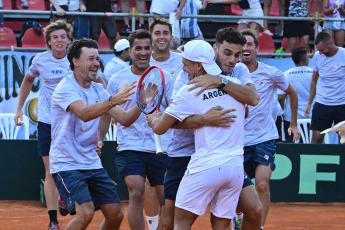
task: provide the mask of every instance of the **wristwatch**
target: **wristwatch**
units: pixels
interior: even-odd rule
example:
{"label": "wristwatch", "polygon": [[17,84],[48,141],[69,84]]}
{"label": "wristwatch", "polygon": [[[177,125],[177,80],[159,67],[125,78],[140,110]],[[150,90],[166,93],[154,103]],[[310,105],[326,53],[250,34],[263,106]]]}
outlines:
{"label": "wristwatch", "polygon": [[223,89],[226,84],[227,86],[228,80],[226,77],[222,77],[221,80],[221,86],[220,84],[219,89]]}

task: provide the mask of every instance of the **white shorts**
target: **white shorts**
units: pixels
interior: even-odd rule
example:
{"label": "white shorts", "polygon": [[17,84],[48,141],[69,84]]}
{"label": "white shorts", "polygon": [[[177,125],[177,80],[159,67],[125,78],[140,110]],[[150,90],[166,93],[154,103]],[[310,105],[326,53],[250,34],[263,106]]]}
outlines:
{"label": "white shorts", "polygon": [[190,174],[188,170],[186,172],[181,182],[177,193],[175,206],[200,216],[204,214],[209,204],[211,203],[211,213],[218,218],[232,219],[234,216],[240,193],[243,185],[244,175],[243,166],[230,166],[225,164],[193,174]]}
{"label": "white shorts", "polygon": [[[246,16],[255,17],[255,16],[262,17],[264,16],[262,8],[253,8],[255,9],[251,9],[243,10],[243,12],[242,16]],[[244,23],[245,24],[250,24],[251,22],[255,22],[261,26],[262,28],[264,27],[263,20],[247,19],[240,19],[238,22],[238,24]]]}

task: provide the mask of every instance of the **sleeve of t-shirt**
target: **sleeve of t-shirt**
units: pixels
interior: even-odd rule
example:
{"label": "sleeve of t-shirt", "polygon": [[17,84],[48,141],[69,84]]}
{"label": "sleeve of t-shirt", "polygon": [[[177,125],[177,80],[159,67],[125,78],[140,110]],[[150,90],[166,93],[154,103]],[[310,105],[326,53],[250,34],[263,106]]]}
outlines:
{"label": "sleeve of t-shirt", "polygon": [[249,71],[247,67],[242,63],[239,63],[235,65],[239,65],[239,67],[237,71],[238,71],[238,75],[237,76],[239,80],[240,80],[242,85],[245,85],[249,83],[254,84],[252,80],[251,81],[251,76]]}
{"label": "sleeve of t-shirt", "polygon": [[273,68],[272,71],[272,78],[274,86],[279,89],[283,91],[284,91],[288,88],[289,84],[289,83],[288,79],[284,76],[283,72],[275,68]]}
{"label": "sleeve of t-shirt", "polygon": [[172,99],[174,98],[177,93],[189,80],[188,75],[185,71],[181,71],[176,78],[174,85],[174,87],[172,95]]}
{"label": "sleeve of t-shirt", "polygon": [[40,74],[38,70],[38,64],[40,60],[40,55],[36,55],[33,60],[29,68],[29,71],[28,72],[31,77],[39,77],[40,75]]}
{"label": "sleeve of t-shirt", "polygon": [[[277,95],[285,95],[286,93],[280,89],[277,90]],[[288,72],[290,71],[286,71],[285,73],[284,71],[284,75],[289,82],[289,77]]]}
{"label": "sleeve of t-shirt", "polygon": [[170,104],[172,97],[173,90],[174,86],[174,82],[172,78],[171,74],[165,71],[164,70],[165,83],[164,100],[164,102],[162,102],[163,105],[165,101],[165,107],[166,107]]}
{"label": "sleeve of t-shirt", "polygon": [[64,80],[58,84],[53,94],[52,98],[52,102],[63,108],[66,112],[69,106],[69,105],[76,101],[81,100],[83,99],[81,97],[75,88],[66,81]]}
{"label": "sleeve of t-shirt", "polygon": [[188,89],[192,86],[186,85],[184,85],[177,93],[173,101],[165,111],[168,115],[172,116],[178,120],[182,122],[183,120],[189,116],[193,115],[192,96],[192,92],[188,92]]}

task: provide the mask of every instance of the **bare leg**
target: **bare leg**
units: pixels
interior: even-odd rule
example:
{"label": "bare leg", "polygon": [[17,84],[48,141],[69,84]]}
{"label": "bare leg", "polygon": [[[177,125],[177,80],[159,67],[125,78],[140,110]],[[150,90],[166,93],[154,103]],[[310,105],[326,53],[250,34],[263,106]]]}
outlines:
{"label": "bare leg", "polygon": [[289,37],[288,40],[288,52],[290,52],[294,49],[296,48],[297,37]]}
{"label": "bare leg", "polygon": [[243,29],[244,30],[249,28],[249,25],[244,23],[242,23],[238,25],[237,29],[240,33]]}
{"label": "bare leg", "polygon": [[74,218],[66,225],[65,230],[85,230],[92,220],[95,211],[94,207],[93,202],[87,202],[80,205],[78,205],[75,201],[76,214]]}
{"label": "bare leg", "polygon": [[57,210],[57,205],[59,194],[59,193],[57,189],[53,178],[51,174],[50,175],[49,156],[43,156],[42,158],[44,163],[45,169],[45,177],[44,190],[47,207],[48,211],[51,210]]}
{"label": "bare leg", "polygon": [[114,46],[116,42],[116,37],[110,37],[112,38],[108,38],[110,46],[111,51],[113,48],[114,50]]}
{"label": "bare leg", "polygon": [[199,216],[192,213],[190,212],[176,207],[175,210],[174,226],[174,230],[190,230],[191,228],[191,227],[197,218]]}
{"label": "bare leg", "polygon": [[175,204],[175,200],[173,200],[165,199],[165,203],[162,207],[161,215],[159,220],[159,224],[157,230],[172,230],[174,227],[174,220]]}
{"label": "bare leg", "polygon": [[211,218],[210,216],[212,228],[214,230],[229,230],[230,228],[230,220],[228,219],[223,218],[219,218],[215,216],[211,213]]}
{"label": "bare leg", "polygon": [[322,144],[323,142],[324,136],[325,135],[320,133],[322,132],[315,130],[313,130],[312,133],[312,138],[311,143],[314,144]]}
{"label": "bare leg", "polygon": [[250,25],[250,29],[255,35],[257,38],[259,35],[259,31],[260,33],[261,28],[260,24],[259,24],[255,22],[251,22]]}
{"label": "bare leg", "polygon": [[104,219],[99,229],[102,230],[109,230],[116,229],[116,230],[120,229],[120,226],[122,222],[124,216],[120,205],[119,203],[111,203],[113,204],[108,204],[100,205],[100,207],[102,211],[105,218]]}
{"label": "bare leg", "polygon": [[128,221],[130,229],[135,230],[143,230],[145,229],[145,225],[143,213],[145,194],[145,180],[146,179],[141,176],[137,175],[129,175],[131,176],[126,176],[124,179],[128,188],[129,194],[128,218]]}
{"label": "bare leg", "polygon": [[158,200],[158,199],[155,188],[150,186],[150,185],[147,179],[145,183],[145,200],[144,205],[145,215],[148,217],[155,217],[159,215],[160,207],[160,203]]}
{"label": "bare leg", "polygon": [[344,45],[344,42],[345,34],[344,30],[340,30],[333,32],[335,33],[334,37],[335,45],[341,47],[345,46]]}
{"label": "bare leg", "polygon": [[238,204],[237,208],[242,211],[244,215],[243,218],[241,229],[244,230],[260,230],[261,226],[261,221],[262,217],[263,209],[259,196],[254,187],[254,185],[250,185],[243,188],[242,189],[240,195]]}
{"label": "bare leg", "polygon": [[306,48],[309,53],[309,35],[304,35],[300,37],[300,47],[302,47]]}
{"label": "bare leg", "polygon": [[[146,9],[145,1],[143,0],[136,0],[136,8],[137,12],[142,14],[145,13],[145,7]],[[144,18],[142,17],[139,18],[139,23],[143,25],[144,25]]]}
{"label": "bare leg", "polygon": [[270,194],[269,181],[271,177],[272,171],[269,165],[268,166],[260,164],[258,164],[256,168],[255,177],[255,184],[256,190],[260,198],[263,209],[263,213],[261,221],[261,225],[264,226],[269,209],[270,205]]}
{"label": "bare leg", "polygon": [[[129,5],[129,0],[121,0],[121,7],[122,13],[128,13],[130,12]],[[124,19],[124,21],[125,25],[129,25],[129,18],[127,17],[122,18]]]}
{"label": "bare leg", "polygon": [[[279,16],[283,17],[284,15],[284,7],[285,3],[284,5],[284,0],[278,0],[279,14]],[[281,29],[283,32],[284,24],[284,20],[281,20],[280,23]]]}
{"label": "bare leg", "polygon": [[[269,16],[269,14],[271,6],[272,0],[265,0],[264,2],[264,6],[263,10],[264,16]],[[264,20],[264,29],[268,29],[268,21],[266,20]]]}

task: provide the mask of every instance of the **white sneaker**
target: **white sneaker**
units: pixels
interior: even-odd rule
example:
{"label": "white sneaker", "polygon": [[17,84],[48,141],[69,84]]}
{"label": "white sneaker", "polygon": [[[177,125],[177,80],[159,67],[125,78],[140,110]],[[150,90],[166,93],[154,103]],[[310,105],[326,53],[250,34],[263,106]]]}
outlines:
{"label": "white sneaker", "polygon": [[21,0],[21,7],[24,9],[28,9],[29,8],[29,4],[28,4],[27,0]]}
{"label": "white sneaker", "polygon": [[269,29],[265,29],[263,32],[271,36],[273,36],[273,34]]}

